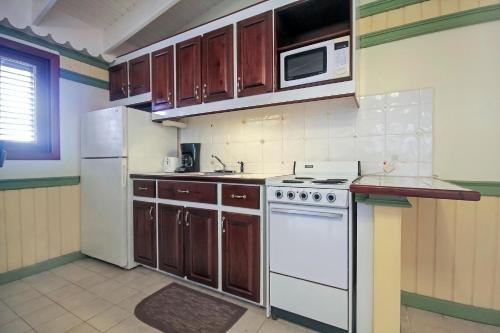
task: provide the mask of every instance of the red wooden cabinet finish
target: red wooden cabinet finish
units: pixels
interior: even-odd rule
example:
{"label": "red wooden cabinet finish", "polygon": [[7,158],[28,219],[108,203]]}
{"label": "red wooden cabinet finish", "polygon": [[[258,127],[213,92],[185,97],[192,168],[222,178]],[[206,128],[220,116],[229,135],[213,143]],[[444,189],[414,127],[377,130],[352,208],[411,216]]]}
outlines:
{"label": "red wooden cabinet finish", "polygon": [[133,193],[135,196],[152,197],[156,197],[156,185],[155,181],[139,180],[134,180],[133,185]]}
{"label": "red wooden cabinet finish", "polygon": [[202,80],[203,78],[202,90],[203,102],[209,102],[233,98],[233,79],[234,75],[233,68],[233,24],[210,32],[203,36],[202,47]]}
{"label": "red wooden cabinet finish", "polygon": [[109,77],[109,95],[110,101],[121,99],[128,97],[128,84],[127,71],[128,67],[126,62],[111,67],[108,69]]}
{"label": "red wooden cabinet finish", "polygon": [[217,184],[211,183],[188,182],[164,181],[160,181],[158,184],[158,194],[159,198],[203,203],[208,203],[217,204]]}
{"label": "red wooden cabinet finish", "polygon": [[273,91],[273,65],[272,12],[269,11],[239,22],[237,24],[237,39],[238,49],[237,54],[238,58],[237,87],[239,97],[261,94]]}
{"label": "red wooden cabinet finish", "polygon": [[184,210],[185,260],[185,272],[188,279],[216,288],[218,284],[218,276],[217,271],[218,267],[217,260],[217,211],[204,209],[192,208],[187,208]]}
{"label": "red wooden cabinet finish", "polygon": [[150,57],[148,53],[144,55],[129,61],[129,81],[130,86],[129,95],[133,96],[145,93],[150,91]]}
{"label": "red wooden cabinet finish", "polygon": [[222,217],[222,289],[227,292],[256,302],[260,302],[260,216],[223,212]]}
{"label": "red wooden cabinet finish", "polygon": [[176,77],[177,87],[176,91],[177,107],[193,105],[201,103],[201,36],[198,36],[191,39],[176,44]]}
{"label": "red wooden cabinet finish", "polygon": [[183,207],[163,204],[158,204],[158,225],[159,269],[180,276],[184,276],[184,222]]}
{"label": "red wooden cabinet finish", "polygon": [[222,187],[222,204],[227,206],[231,206],[248,208],[259,209],[260,207],[260,186],[233,185],[223,184]]}
{"label": "red wooden cabinet finish", "polygon": [[152,111],[157,111],[166,109],[170,109],[174,107],[174,77],[173,46],[170,46],[152,53]]}
{"label": "red wooden cabinet finish", "polygon": [[152,267],[157,267],[156,252],[156,231],[155,204],[146,202],[137,201],[133,201],[133,216],[134,260],[139,263]]}

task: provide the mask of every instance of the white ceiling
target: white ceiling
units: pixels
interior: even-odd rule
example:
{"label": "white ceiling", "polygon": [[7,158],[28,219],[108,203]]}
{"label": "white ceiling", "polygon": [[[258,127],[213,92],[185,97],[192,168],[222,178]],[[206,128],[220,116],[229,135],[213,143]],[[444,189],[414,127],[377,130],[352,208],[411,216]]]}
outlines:
{"label": "white ceiling", "polygon": [[140,0],[59,0],[54,5],[53,10],[62,12],[89,24],[90,25],[101,29],[105,29],[121,18],[125,14],[142,1]]}

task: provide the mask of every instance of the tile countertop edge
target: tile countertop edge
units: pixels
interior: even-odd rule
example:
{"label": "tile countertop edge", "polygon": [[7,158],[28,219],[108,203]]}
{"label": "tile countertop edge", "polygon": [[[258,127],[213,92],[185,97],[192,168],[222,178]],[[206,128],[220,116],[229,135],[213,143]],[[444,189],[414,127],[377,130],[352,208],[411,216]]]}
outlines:
{"label": "tile countertop edge", "polygon": [[147,179],[168,180],[185,181],[208,182],[228,183],[239,184],[264,185],[268,177],[258,176],[252,177],[251,174],[247,174],[245,177],[237,176],[215,176],[193,175],[189,175],[177,174],[173,175],[165,174],[131,173],[129,178],[136,179]]}
{"label": "tile countertop edge", "polygon": [[[405,197],[415,197],[441,199],[459,200],[472,201],[479,201],[481,197],[480,192],[457,186],[449,182],[433,178],[445,184],[453,185],[456,188],[450,189],[446,189],[432,186],[426,187],[399,186],[379,184],[359,184],[358,182],[362,180],[366,177],[361,176],[350,185],[350,191],[353,193],[381,195]],[[393,179],[396,177],[386,176],[380,176]],[[416,181],[420,177],[404,177],[407,178],[415,178]]]}

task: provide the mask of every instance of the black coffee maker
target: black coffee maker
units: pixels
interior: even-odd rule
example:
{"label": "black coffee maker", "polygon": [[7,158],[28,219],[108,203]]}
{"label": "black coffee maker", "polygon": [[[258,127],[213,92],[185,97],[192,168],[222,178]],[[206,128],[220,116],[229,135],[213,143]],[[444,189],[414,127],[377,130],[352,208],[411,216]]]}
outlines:
{"label": "black coffee maker", "polygon": [[200,151],[201,143],[183,143],[180,145],[181,149],[181,165],[174,171],[179,173],[192,172],[200,172]]}

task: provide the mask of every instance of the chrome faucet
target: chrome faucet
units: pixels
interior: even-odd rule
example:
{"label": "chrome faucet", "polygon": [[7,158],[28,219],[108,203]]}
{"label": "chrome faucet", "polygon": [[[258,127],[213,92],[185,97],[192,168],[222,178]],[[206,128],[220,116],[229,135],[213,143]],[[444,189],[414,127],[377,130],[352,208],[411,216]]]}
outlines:
{"label": "chrome faucet", "polygon": [[222,171],[225,172],[227,167],[225,163],[223,163],[221,159],[217,156],[215,155],[211,155],[211,157],[215,159],[221,164],[223,168]]}

